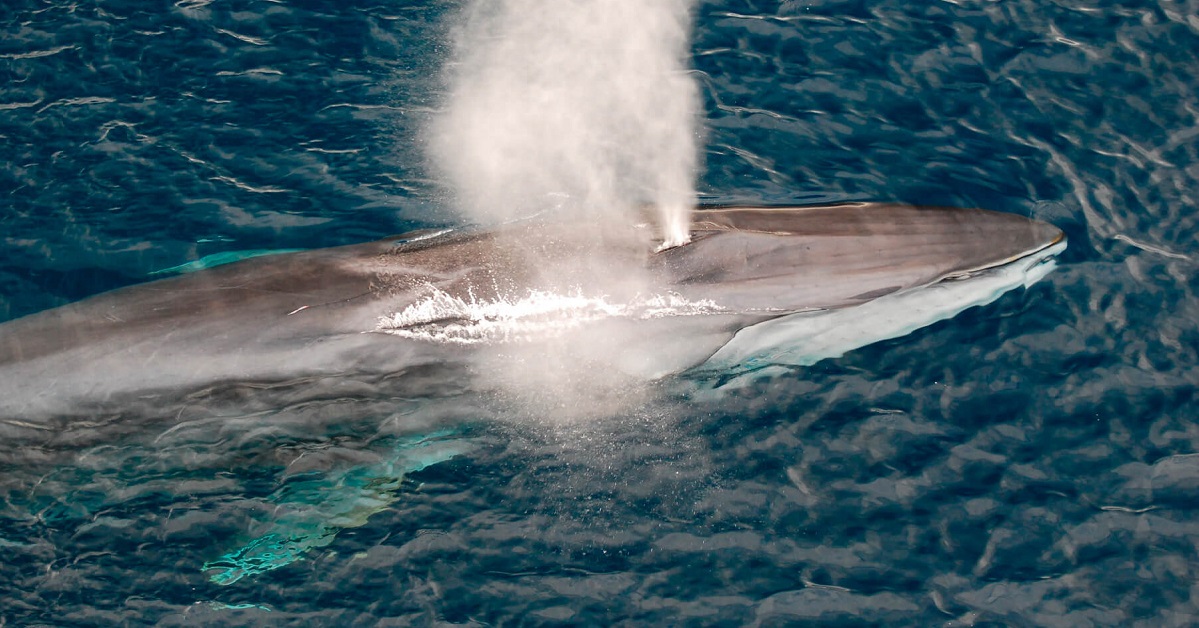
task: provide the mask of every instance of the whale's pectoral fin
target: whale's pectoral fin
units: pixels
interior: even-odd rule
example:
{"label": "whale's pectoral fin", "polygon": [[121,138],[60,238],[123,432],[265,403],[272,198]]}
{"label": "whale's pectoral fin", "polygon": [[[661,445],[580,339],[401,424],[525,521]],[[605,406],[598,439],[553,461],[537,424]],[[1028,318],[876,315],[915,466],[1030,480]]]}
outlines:
{"label": "whale's pectoral fin", "polygon": [[472,451],[475,446],[450,430],[402,440],[386,458],[375,463],[329,473],[311,474],[289,481],[269,498],[277,517],[267,523],[266,531],[240,547],[204,564],[202,570],[209,573],[209,580],[220,585],[229,585],[243,578],[271,571],[300,560],[311,550],[329,545],[341,529],[363,526],[371,516],[386,509],[398,499],[399,490],[406,475]]}

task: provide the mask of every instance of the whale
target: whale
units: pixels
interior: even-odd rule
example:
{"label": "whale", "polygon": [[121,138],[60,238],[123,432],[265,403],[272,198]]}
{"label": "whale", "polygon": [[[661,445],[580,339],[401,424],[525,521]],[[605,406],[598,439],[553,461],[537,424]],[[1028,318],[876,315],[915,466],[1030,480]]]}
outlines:
{"label": "whale", "polygon": [[[415,232],[364,244],[265,256],[119,289],[0,325],[0,440],[67,444],[106,431],[137,429],[137,419],[152,415],[172,420],[296,401],[353,395],[355,390],[385,390],[391,398],[437,398],[477,387],[480,360],[558,332],[621,339],[568,357],[586,361],[599,352],[611,368],[641,380],[706,369],[750,371],[765,364],[806,364],[919,328],[1041,278],[1065,245],[1065,235],[1053,225],[1016,215],[985,210],[881,203],[846,203],[816,206],[699,208],[691,212],[691,242],[661,251],[653,249],[653,228],[609,246],[578,225],[514,224],[498,229],[449,229]],[[587,283],[604,274],[639,274],[634,293],[587,293]],[[551,277],[543,269],[561,266],[587,249],[597,261]]]}
{"label": "whale", "polygon": [[[646,403],[645,386],[661,385],[696,401],[780,369],[806,366],[949,318],[1044,278],[1067,243],[1062,231],[1042,221],[988,210],[881,203],[700,207],[690,213],[690,241],[667,249],[657,245],[655,225],[582,225],[526,220],[497,227],[423,230],[357,245],[252,256],[230,263],[140,283],[0,324],[0,499],[0,518],[13,530],[32,530],[42,524],[87,526],[100,512],[171,490],[171,484],[190,477],[189,490],[209,486],[234,468],[276,469],[279,487],[246,513],[245,534],[198,566],[214,584],[226,586],[294,563],[399,500],[405,476],[474,451],[471,424],[507,412],[569,413],[578,405],[586,416],[627,411],[629,404]],[[20,537],[0,538],[0,545],[21,548]]]}

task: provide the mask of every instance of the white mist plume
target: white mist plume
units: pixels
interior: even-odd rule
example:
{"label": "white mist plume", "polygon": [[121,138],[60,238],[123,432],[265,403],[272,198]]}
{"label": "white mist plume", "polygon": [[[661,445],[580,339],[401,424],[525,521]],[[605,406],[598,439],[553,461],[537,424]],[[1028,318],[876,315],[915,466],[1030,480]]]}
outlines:
{"label": "white mist plume", "polygon": [[[445,340],[507,338],[480,354],[476,375],[482,388],[499,391],[518,414],[562,421],[615,414],[651,394],[647,382],[660,373],[661,348],[653,346],[640,300],[659,291],[643,262],[658,237],[664,248],[688,241],[698,155],[698,88],[686,69],[692,0],[468,0],[454,33],[454,53],[447,73],[448,97],[428,132],[429,151],[466,219],[491,227],[536,216],[521,226],[511,225],[497,236],[504,243],[497,255],[524,260],[531,292],[501,294],[492,306],[464,302],[451,324],[413,325],[407,320],[420,312],[400,312],[391,333],[434,335]],[[645,206],[657,206],[662,230],[656,238],[637,225],[646,222]],[[583,290],[573,299],[545,299],[545,295],[569,296],[576,287]]]}
{"label": "white mist plume", "polygon": [[645,221],[640,209],[648,203],[659,208],[665,247],[688,241],[689,212],[696,198],[693,188],[698,156],[698,89],[686,69],[692,0],[474,0],[468,4],[455,37],[455,54],[449,73],[449,98],[430,135],[431,155],[450,183],[466,216],[482,224],[494,224],[541,213],[550,219],[626,226]]}

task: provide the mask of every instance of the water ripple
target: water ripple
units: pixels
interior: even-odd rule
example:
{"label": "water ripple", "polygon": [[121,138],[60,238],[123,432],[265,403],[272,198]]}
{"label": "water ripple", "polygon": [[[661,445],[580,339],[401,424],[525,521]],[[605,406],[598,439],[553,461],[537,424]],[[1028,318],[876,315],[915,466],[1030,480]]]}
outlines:
{"label": "water ripple", "polygon": [[[859,199],[984,206],[1051,220],[1071,238],[1062,266],[1039,285],[934,327],[806,368],[754,380],[716,400],[690,398],[572,432],[499,421],[484,429],[476,453],[424,469],[392,487],[396,501],[303,560],[224,589],[207,582],[199,567],[226,551],[277,504],[269,497],[292,481],[327,478],[410,426],[490,414],[467,402],[436,409],[413,400],[445,383],[428,375],[418,396],[362,401],[351,394],[238,417],[212,416],[107,448],[3,450],[0,467],[1,624],[330,623],[828,624],[1181,625],[1199,613],[1191,588],[1199,576],[1196,452],[1199,448],[1199,275],[1194,264],[1199,234],[1199,19],[1194,2],[913,2],[707,0],[698,4],[693,63],[704,90],[707,124],[703,198],[731,202],[820,202]],[[73,2],[19,1],[0,12],[0,231],[0,318],[6,319],[141,280],[150,272],[221,254],[342,244],[449,221],[444,195],[420,151],[421,129],[441,97],[447,2],[379,4],[178,1],[167,11],[121,0],[97,9]]]}

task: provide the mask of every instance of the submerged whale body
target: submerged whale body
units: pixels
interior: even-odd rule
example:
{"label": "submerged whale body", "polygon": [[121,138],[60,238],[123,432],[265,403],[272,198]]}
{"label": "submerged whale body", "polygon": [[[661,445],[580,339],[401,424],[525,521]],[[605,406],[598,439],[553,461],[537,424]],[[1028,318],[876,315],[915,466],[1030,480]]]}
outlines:
{"label": "submerged whale body", "polygon": [[[599,334],[619,341],[579,350],[579,359],[601,359],[633,378],[655,378],[692,369],[753,369],[769,363],[805,364],[928,324],[1039,278],[1066,242],[1054,226],[1019,216],[983,210],[855,203],[812,207],[726,207],[693,211],[690,243],[655,253],[648,227],[641,246],[598,244],[585,229],[516,224],[497,231],[450,230],[409,234],[364,244],[262,257],[121,289],[0,325],[0,437],[46,441],[115,427],[140,416],[170,417],[175,420],[355,394],[362,390],[384,390],[389,398],[417,399],[456,395],[479,384],[481,358],[553,334]],[[588,293],[586,282],[596,273],[636,273],[643,279],[633,292]],[[600,263],[559,274],[545,272],[598,245]]]}

